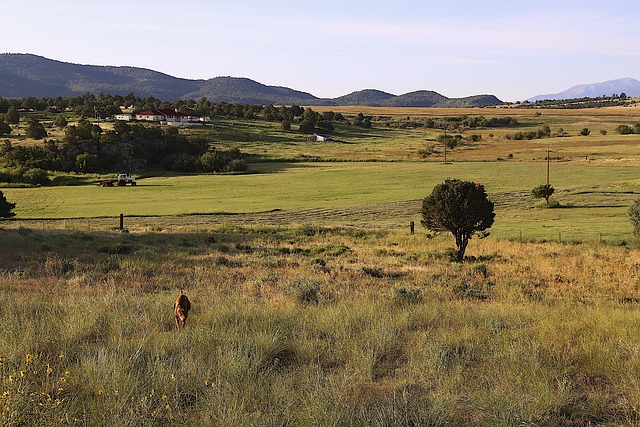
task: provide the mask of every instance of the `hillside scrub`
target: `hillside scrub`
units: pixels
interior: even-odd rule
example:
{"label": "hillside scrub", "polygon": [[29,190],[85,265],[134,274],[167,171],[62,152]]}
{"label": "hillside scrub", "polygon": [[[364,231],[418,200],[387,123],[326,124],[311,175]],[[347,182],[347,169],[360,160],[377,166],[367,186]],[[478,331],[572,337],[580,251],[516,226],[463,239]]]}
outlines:
{"label": "hillside scrub", "polygon": [[[109,233],[69,231],[0,230],[0,301],[6,309],[0,321],[0,417],[5,425],[96,424],[136,425],[149,424],[236,425],[536,425],[629,425],[639,422],[638,344],[640,340],[637,276],[640,251],[598,244],[521,243],[486,238],[469,247],[467,264],[449,262],[450,239],[432,239],[396,232],[305,226],[287,228],[224,227],[189,233]],[[170,306],[181,288],[194,304],[184,332],[175,333]]]}

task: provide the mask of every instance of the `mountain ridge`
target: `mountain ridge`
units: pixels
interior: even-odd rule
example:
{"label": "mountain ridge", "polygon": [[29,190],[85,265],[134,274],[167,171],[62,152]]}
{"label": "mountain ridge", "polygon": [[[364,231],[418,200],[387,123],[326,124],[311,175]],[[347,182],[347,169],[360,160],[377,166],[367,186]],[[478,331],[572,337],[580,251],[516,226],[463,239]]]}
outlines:
{"label": "mountain ridge", "polygon": [[467,107],[499,105],[503,102],[493,95],[476,95],[463,98],[449,98],[434,91],[422,90],[396,95],[373,89],[357,91],[335,98],[319,98],[309,93],[280,86],[268,86],[245,77],[220,76],[208,79],[184,79],[149,69],[129,66],[106,66],[75,64],[55,60],[32,54],[16,53],[1,53],[0,58],[0,97],[12,98],[37,97],[79,96],[88,92],[93,94],[106,93],[113,95],[124,95],[131,93],[143,98],[149,96],[168,101],[179,99],[198,99],[204,97],[213,102],[222,102],[253,104],[328,106],[351,106],[424,107]]}
{"label": "mountain ridge", "polygon": [[538,95],[527,99],[527,101],[534,102],[544,100],[559,100],[585,98],[597,98],[603,96],[610,96],[623,93],[630,97],[640,97],[640,81],[629,77],[624,78],[589,84],[579,84],[559,93],[542,95]]}

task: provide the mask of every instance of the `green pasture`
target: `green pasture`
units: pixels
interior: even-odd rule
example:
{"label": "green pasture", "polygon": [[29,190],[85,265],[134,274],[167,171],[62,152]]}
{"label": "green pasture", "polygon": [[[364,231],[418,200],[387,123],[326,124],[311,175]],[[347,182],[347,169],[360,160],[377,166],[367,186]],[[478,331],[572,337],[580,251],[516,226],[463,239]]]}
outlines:
{"label": "green pasture", "polygon": [[[421,199],[430,193],[433,186],[448,178],[470,180],[482,183],[495,201],[497,216],[493,231],[495,235],[514,238],[581,239],[591,240],[614,235],[618,238],[630,237],[630,227],[626,212],[636,192],[640,192],[640,169],[624,164],[588,162],[551,162],[551,183],[556,189],[555,197],[563,207],[558,209],[537,209],[528,194],[531,188],[546,181],[546,162],[497,162],[464,162],[447,164],[428,162],[267,163],[252,165],[253,173],[241,175],[206,175],[171,177],[153,177],[141,179],[136,187],[100,187],[95,185],[2,189],[8,200],[16,203],[16,220],[36,219],[117,217],[122,213],[128,216],[169,216],[195,214],[247,214],[277,210],[288,211],[302,209],[325,208],[323,221],[331,220],[332,209]],[[413,217],[396,219],[401,223],[411,220],[419,221],[418,210]]]}

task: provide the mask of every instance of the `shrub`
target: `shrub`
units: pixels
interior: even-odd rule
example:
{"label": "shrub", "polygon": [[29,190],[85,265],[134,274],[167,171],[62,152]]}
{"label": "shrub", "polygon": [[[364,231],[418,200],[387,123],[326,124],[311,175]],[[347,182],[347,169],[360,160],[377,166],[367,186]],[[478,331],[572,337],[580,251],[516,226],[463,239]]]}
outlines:
{"label": "shrub", "polygon": [[48,185],[51,181],[48,176],[48,173],[44,170],[36,168],[32,168],[23,173],[23,178],[24,182],[34,185]]}
{"label": "shrub", "polygon": [[376,278],[381,278],[385,277],[385,275],[381,267],[373,267],[363,266],[361,270],[365,275]]}
{"label": "shrub", "polygon": [[15,203],[8,202],[1,190],[0,192],[0,218],[7,218],[15,216],[15,212],[12,212],[16,205]]}
{"label": "shrub", "polygon": [[318,304],[320,295],[320,281],[314,279],[297,277],[290,282],[289,286],[295,293],[297,300],[304,305],[313,304]]}
{"label": "shrub", "polygon": [[416,304],[422,301],[422,291],[418,288],[414,288],[410,289],[403,287],[393,288],[393,292],[394,302],[398,305],[411,305]]}
{"label": "shrub", "polygon": [[634,201],[630,207],[628,212],[629,218],[631,222],[633,227],[633,231],[635,235],[640,237],[640,198]]}
{"label": "shrub", "polygon": [[550,199],[549,202],[544,201],[540,201],[540,202],[534,204],[534,207],[539,208],[549,208],[547,209],[557,208],[561,207],[561,206],[560,202],[556,200]]}
{"label": "shrub", "polygon": [[43,125],[36,119],[29,120],[26,130],[26,136],[37,140],[45,138],[48,135]]}
{"label": "shrub", "polygon": [[554,192],[556,190],[551,186],[546,184],[542,184],[542,185],[537,186],[532,189],[531,192],[532,197],[537,198],[544,198],[547,204],[549,203],[549,199]]}
{"label": "shrub", "polygon": [[631,127],[627,125],[620,125],[616,127],[616,132],[622,135],[634,134],[634,129]]}

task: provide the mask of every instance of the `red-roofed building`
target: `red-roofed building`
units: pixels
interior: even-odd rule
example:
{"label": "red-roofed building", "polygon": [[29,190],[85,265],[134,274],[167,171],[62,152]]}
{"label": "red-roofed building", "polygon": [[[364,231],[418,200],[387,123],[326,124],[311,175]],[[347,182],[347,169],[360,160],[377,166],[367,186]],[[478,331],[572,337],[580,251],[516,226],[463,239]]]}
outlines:
{"label": "red-roofed building", "polygon": [[185,124],[189,123],[189,116],[176,110],[168,109],[151,109],[135,113],[136,120],[141,120],[157,122],[169,124]]}

